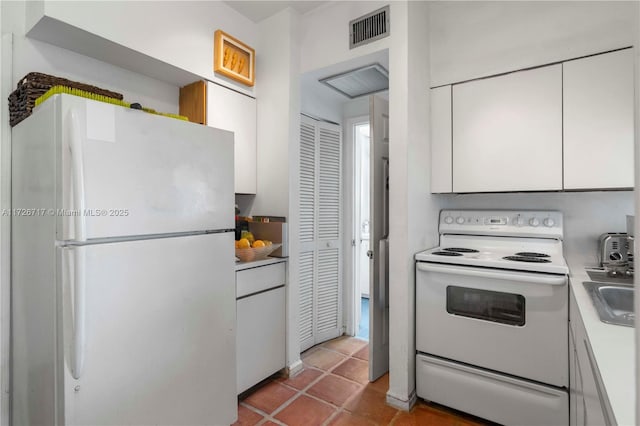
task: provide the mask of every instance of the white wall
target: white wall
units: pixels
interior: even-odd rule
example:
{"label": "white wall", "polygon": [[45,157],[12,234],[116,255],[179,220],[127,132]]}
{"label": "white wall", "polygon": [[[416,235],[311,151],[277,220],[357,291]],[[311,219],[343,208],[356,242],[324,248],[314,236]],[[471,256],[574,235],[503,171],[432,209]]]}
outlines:
{"label": "white wall", "polygon": [[392,40],[390,50],[390,184],[390,260],[390,297],[390,378],[387,402],[407,410],[415,399],[415,292],[414,253],[435,245],[437,241],[437,218],[440,201],[429,193],[429,178],[430,151],[428,138],[429,130],[429,101],[427,88],[429,84],[428,49],[428,8],[426,2],[391,2]]}
{"label": "white wall", "polygon": [[318,119],[330,121],[341,125],[343,120],[342,113],[342,106],[341,102],[335,100],[334,96],[327,92],[332,89],[326,88],[318,88],[318,86],[314,86],[305,88],[303,85],[301,100],[301,112],[310,116]]}
{"label": "white wall", "polygon": [[122,93],[127,101],[137,102],[162,112],[178,113],[178,106],[179,88],[111,65],[49,44],[25,38],[25,6],[23,1],[2,2],[3,16],[3,32],[10,32],[14,33],[13,46],[13,57],[12,84],[14,89],[18,81],[28,73],[34,71],[41,72],[67,78]]}
{"label": "white wall", "polygon": [[257,142],[257,191],[250,213],[256,214],[286,216],[289,223],[289,233],[290,255],[288,265],[287,288],[287,365],[293,370],[301,368],[298,326],[298,301],[299,297],[298,276],[298,184],[299,135],[300,129],[300,105],[298,23],[299,15],[291,9],[286,9],[281,12],[260,22],[258,26],[260,36],[257,48],[257,59],[261,65],[262,78],[269,83],[261,85],[257,92],[258,137]]}
{"label": "white wall", "polygon": [[633,25],[637,20],[633,2],[593,1],[467,1],[463,2],[430,2],[431,87],[562,60],[631,45],[634,43]]}
{"label": "white wall", "polygon": [[460,209],[522,209],[545,210],[559,210],[563,213],[564,221],[564,241],[565,257],[574,264],[583,264],[593,266],[597,265],[597,257],[598,237],[604,232],[626,232],[626,215],[634,215],[634,191],[604,191],[599,192],[537,193],[477,194],[451,195],[439,195],[443,208]]}
{"label": "white wall", "polygon": [[[388,48],[392,36],[364,45],[352,50],[349,49],[349,21],[371,12],[389,4],[389,2],[379,1],[342,1],[338,2],[331,2],[324,7],[321,7],[303,15],[300,27],[301,61],[300,69],[302,73],[323,68],[327,66],[345,61]],[[391,31],[393,35],[393,14],[391,14]]]}
{"label": "white wall", "polygon": [[[342,115],[344,120],[351,118],[365,116],[369,115],[369,96],[354,99],[346,102],[342,104]],[[388,97],[388,91],[387,94]]]}
{"label": "white wall", "polygon": [[[213,73],[213,40],[215,30],[221,29],[252,47],[258,42],[257,25],[223,2],[219,1],[79,1],[38,0],[29,2],[28,28],[44,15],[48,16],[93,34],[195,74],[202,77],[253,95],[254,90]],[[260,72],[256,69],[256,87],[259,83]]]}

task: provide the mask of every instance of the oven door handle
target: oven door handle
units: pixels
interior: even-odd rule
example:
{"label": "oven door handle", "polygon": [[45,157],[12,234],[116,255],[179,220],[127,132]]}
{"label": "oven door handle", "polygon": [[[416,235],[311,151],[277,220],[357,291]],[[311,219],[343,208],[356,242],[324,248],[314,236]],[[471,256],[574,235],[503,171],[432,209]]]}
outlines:
{"label": "oven door handle", "polygon": [[565,285],[567,282],[567,277],[564,275],[547,275],[532,273],[517,273],[506,271],[500,271],[486,270],[475,268],[456,267],[444,266],[422,262],[417,262],[417,270],[425,272],[433,272],[454,275],[459,275],[505,280],[551,285]]}

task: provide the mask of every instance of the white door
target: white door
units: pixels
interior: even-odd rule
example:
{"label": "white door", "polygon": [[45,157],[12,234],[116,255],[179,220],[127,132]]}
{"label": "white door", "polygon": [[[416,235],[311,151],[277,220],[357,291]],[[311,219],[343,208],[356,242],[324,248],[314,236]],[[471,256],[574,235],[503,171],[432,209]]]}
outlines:
{"label": "white door", "polygon": [[389,315],[388,250],[388,199],[389,188],[388,184],[389,170],[389,111],[388,102],[376,96],[370,96],[370,103],[370,252],[370,303],[369,310],[370,314],[369,375],[369,380],[374,381],[389,370]]}
{"label": "white door", "polygon": [[[125,425],[232,424],[237,415],[235,340],[236,312],[232,246],[234,236],[230,233],[204,235],[91,245],[58,249],[58,258],[62,265],[61,287],[63,332],[64,364],[64,385],[65,425]],[[85,260],[85,279],[83,284],[73,272],[83,256]]]}
{"label": "white door", "polygon": [[300,158],[300,290],[300,339],[301,351],[342,334],[341,237],[342,224],[341,177],[342,173],[341,162],[341,131],[339,126],[317,121],[302,115],[301,119]]}
{"label": "white door", "polygon": [[557,190],[562,190],[562,65],[554,65],[460,84],[453,85],[453,192],[479,192]]}
{"label": "white door", "polygon": [[[56,99],[43,104],[34,116],[39,121],[52,114],[62,118],[62,126],[57,126],[60,168],[57,207],[66,211],[87,210],[79,215],[58,214],[57,239],[62,240],[77,239],[75,225],[78,220],[84,219],[86,239],[225,229],[233,229],[233,135],[229,132],[131,109],[68,95],[61,95]],[[27,142],[45,144],[50,141],[43,138],[41,142]],[[54,149],[43,145],[40,149]]]}
{"label": "white door", "polygon": [[361,297],[369,297],[370,286],[369,273],[370,262],[367,254],[370,248],[370,172],[370,124],[367,122],[354,125],[353,129],[354,133],[354,139],[357,164],[355,168],[356,172],[355,176],[356,182],[356,196],[355,194],[356,205],[354,209],[357,215],[356,220],[357,227],[356,232],[357,238],[356,243],[358,246],[356,263],[357,273],[357,305],[359,306]]}
{"label": "white door", "polygon": [[631,48],[615,52],[570,61],[563,63],[564,163],[564,189],[633,188],[634,172],[634,52]]}

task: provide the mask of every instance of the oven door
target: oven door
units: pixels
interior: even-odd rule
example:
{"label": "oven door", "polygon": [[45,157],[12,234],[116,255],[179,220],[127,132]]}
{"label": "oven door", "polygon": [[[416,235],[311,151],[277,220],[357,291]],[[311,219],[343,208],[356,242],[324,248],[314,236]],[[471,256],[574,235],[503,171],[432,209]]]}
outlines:
{"label": "oven door", "polygon": [[567,276],[416,262],[416,349],[421,352],[561,387],[568,387],[568,289]]}

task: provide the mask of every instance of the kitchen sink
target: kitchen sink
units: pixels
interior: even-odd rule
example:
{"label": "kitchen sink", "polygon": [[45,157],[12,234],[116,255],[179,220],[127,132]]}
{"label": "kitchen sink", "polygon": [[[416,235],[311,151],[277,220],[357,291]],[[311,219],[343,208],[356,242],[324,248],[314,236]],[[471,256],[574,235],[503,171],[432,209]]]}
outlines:
{"label": "kitchen sink", "polygon": [[634,326],[635,315],[634,304],[634,287],[632,286],[598,282],[582,282],[590,296],[599,315],[601,321],[607,323],[632,327]]}
{"label": "kitchen sink", "polygon": [[590,268],[585,270],[592,281],[602,282],[612,284],[634,285],[634,279],[633,275],[621,274],[616,275],[612,275],[604,270],[603,268]]}

